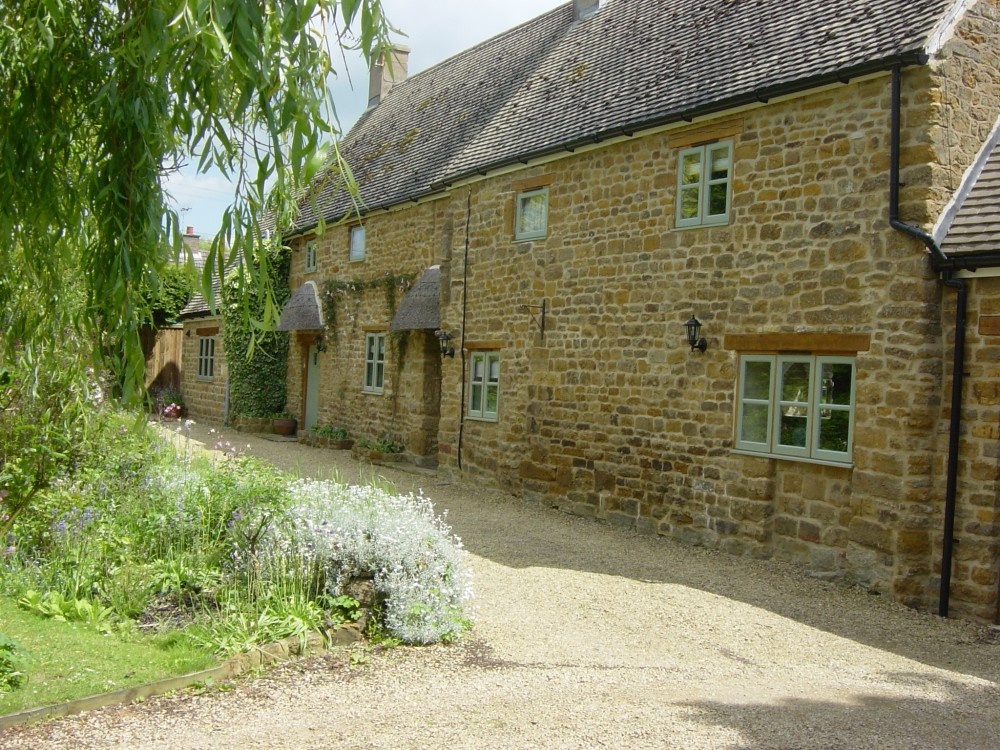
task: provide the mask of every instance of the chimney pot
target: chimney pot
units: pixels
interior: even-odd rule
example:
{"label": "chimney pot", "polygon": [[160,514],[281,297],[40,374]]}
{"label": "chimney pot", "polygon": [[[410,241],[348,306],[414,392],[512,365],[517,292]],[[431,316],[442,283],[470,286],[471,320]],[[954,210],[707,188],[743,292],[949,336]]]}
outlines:
{"label": "chimney pot", "polygon": [[192,226],[188,226],[187,225],[185,234],[191,236],[189,235],[194,235],[194,227]]}
{"label": "chimney pot", "polygon": [[394,44],[391,49],[390,65],[387,65],[383,57],[373,64],[370,71],[368,107],[373,107],[380,103],[390,91],[394,84],[401,82],[406,79],[408,70],[408,57],[411,49],[401,44]]}
{"label": "chimney pot", "polygon": [[573,0],[574,21],[579,21],[588,18],[598,11],[600,6],[600,0]]}

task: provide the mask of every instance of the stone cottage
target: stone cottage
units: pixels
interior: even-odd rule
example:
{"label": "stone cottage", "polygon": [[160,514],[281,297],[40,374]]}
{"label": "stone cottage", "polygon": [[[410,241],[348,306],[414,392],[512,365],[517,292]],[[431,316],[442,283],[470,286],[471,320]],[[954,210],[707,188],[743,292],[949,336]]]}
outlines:
{"label": "stone cottage", "polygon": [[413,462],[497,483],[526,498],[581,515],[741,555],[789,560],[819,574],[847,577],[913,606],[995,623],[1000,585],[1000,347],[997,146],[1000,118],[1000,0],[767,0],[575,0],[409,78],[405,47],[372,71],[369,109],[340,145],[361,191],[356,201],[332,173],[317,182],[291,232],[293,301],[282,326],[295,334],[287,375],[289,406],[307,424],[342,424],[355,436],[399,442]]}

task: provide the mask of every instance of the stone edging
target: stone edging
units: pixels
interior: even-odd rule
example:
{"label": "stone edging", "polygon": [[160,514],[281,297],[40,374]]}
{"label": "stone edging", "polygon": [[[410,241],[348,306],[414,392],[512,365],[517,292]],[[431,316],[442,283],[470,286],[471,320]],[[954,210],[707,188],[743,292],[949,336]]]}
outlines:
{"label": "stone edging", "polygon": [[232,679],[250,671],[298,656],[306,656],[334,647],[345,647],[364,639],[361,633],[355,624],[349,624],[335,630],[310,634],[304,643],[297,637],[290,637],[274,643],[263,645],[251,651],[235,655],[216,667],[185,675],[167,678],[143,685],[139,685],[110,693],[94,695],[59,704],[51,705],[0,716],[0,733],[6,729],[47,719],[58,718],[111,705],[125,704],[183,689],[199,683],[209,681],[220,682]]}

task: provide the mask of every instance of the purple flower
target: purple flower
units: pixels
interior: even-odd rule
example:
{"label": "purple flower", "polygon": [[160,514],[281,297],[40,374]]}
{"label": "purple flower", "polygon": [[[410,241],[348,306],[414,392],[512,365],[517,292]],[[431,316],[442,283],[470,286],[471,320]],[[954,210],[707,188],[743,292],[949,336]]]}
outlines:
{"label": "purple flower", "polygon": [[4,557],[9,557],[13,555],[16,551],[15,546],[8,546],[4,548],[2,553]]}

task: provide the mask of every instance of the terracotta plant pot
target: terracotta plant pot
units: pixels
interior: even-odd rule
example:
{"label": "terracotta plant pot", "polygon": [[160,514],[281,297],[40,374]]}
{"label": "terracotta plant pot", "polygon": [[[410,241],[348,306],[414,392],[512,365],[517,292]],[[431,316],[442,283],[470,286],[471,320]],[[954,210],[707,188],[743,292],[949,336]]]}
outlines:
{"label": "terracotta plant pot", "polygon": [[297,427],[297,420],[293,418],[273,418],[271,422],[273,432],[278,435],[289,436],[295,435]]}

